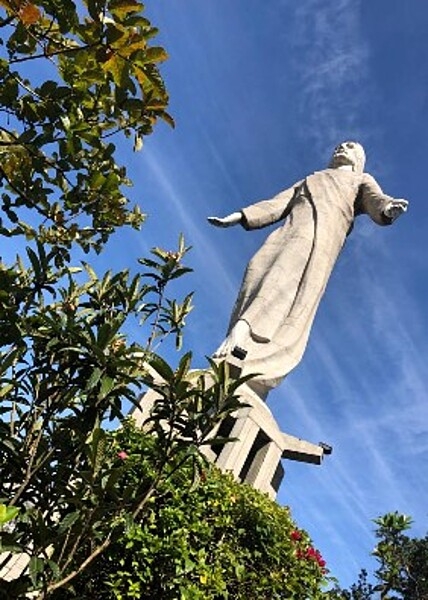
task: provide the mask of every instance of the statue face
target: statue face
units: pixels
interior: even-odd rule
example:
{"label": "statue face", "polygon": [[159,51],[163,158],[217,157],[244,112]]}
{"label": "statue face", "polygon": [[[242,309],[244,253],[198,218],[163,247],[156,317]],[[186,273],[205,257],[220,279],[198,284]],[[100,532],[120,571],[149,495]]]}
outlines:
{"label": "statue face", "polygon": [[363,147],[359,143],[352,141],[347,141],[340,144],[335,148],[330,164],[330,168],[336,168],[347,165],[352,167],[352,170],[359,172],[364,172],[365,154]]}

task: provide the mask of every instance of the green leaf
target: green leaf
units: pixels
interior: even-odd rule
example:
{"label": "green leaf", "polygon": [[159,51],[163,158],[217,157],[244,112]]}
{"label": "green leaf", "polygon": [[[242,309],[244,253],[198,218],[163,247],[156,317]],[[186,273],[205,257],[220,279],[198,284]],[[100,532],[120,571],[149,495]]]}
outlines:
{"label": "green leaf", "polygon": [[119,479],[123,473],[123,468],[117,468],[112,470],[108,476],[103,478],[102,483],[102,487],[111,495],[117,498],[118,496],[117,491],[116,493],[115,487]]}
{"label": "green leaf", "polygon": [[135,0],[112,0],[109,5],[109,9],[112,14],[120,18],[124,18],[129,14],[131,14],[139,12],[143,9],[143,5]]}
{"label": "green leaf", "polygon": [[16,518],[20,510],[20,508],[12,506],[7,506],[4,504],[0,504],[0,525],[2,525]]}
{"label": "green leaf", "polygon": [[164,61],[168,59],[168,53],[161,47],[151,47],[146,50],[145,55],[141,62],[145,63],[148,62],[160,62]]}
{"label": "green leaf", "polygon": [[100,67],[107,73],[111,74],[115,84],[119,86],[125,85],[128,74],[128,67],[126,61],[122,57],[117,54],[113,53],[111,57],[105,62]]}
{"label": "green leaf", "polygon": [[153,353],[150,357],[148,362],[150,366],[161,378],[167,382],[172,381],[174,377],[174,373],[173,371],[166,361],[162,359],[159,355]]}
{"label": "green leaf", "polygon": [[165,111],[163,111],[160,116],[167,124],[173,128],[175,128],[175,122],[173,118],[170,114]]}
{"label": "green leaf", "polygon": [[38,585],[37,584],[38,575],[42,573],[44,569],[44,560],[36,556],[36,557],[32,556],[29,562],[29,571],[31,580],[34,586]]}
{"label": "green leaf", "polygon": [[47,566],[51,569],[53,576],[55,579],[59,579],[61,574],[61,571],[59,565],[55,561],[51,560],[47,560]]}
{"label": "green leaf", "polygon": [[0,387],[0,398],[4,398],[8,394],[15,388],[15,384],[7,384]]}
{"label": "green leaf", "polygon": [[96,426],[92,431],[87,441],[88,449],[88,457],[92,467],[93,471],[94,478],[98,473],[103,463],[105,456],[107,439],[106,441],[106,432],[100,427]]}
{"label": "green leaf", "polygon": [[86,386],[86,390],[90,390],[94,388],[98,383],[103,373],[103,370],[98,367],[96,367],[93,371],[87,382]]}
{"label": "green leaf", "polygon": [[80,516],[80,514],[77,510],[66,515],[60,523],[58,529],[59,533],[63,533],[72,527],[78,520]]}
{"label": "green leaf", "polygon": [[191,365],[192,356],[192,352],[187,352],[181,359],[175,376],[177,381],[181,381],[187,375]]}
{"label": "green leaf", "polygon": [[27,247],[26,250],[32,266],[33,268],[36,280],[40,281],[41,277],[42,269],[39,259],[39,258],[35,252],[29,247]]}
{"label": "green leaf", "polygon": [[100,399],[104,399],[113,389],[115,385],[115,381],[114,379],[107,376],[106,376],[102,379],[100,391],[98,395],[99,400]]}

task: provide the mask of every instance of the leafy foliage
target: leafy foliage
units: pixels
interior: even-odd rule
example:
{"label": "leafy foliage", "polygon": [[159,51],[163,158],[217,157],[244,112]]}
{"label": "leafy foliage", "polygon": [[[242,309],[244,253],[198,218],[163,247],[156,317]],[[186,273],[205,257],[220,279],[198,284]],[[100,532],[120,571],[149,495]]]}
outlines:
{"label": "leafy foliage", "polygon": [[[132,276],[128,270],[98,275],[88,262],[75,260],[82,252],[101,252],[113,231],[124,225],[139,227],[144,219],[139,206],[130,209],[122,188],[130,184],[124,167],[116,164],[115,134],[133,135],[136,150],[159,118],[173,124],[166,110],[168,98],[157,65],[167,57],[164,49],[150,45],[156,30],[143,15],[143,5],[136,0],[88,0],[77,5],[70,0],[0,0],[0,131],[1,237],[22,252],[11,265],[0,259],[0,548],[2,568],[10,553],[28,556],[28,568],[16,579],[1,582],[0,596],[10,599],[23,597],[32,590],[37,598],[47,598],[67,586],[113,543],[127,521],[142,519],[173,471],[189,460],[196,478],[200,461],[198,449],[221,418],[238,406],[236,383],[229,381],[224,367],[213,372],[210,382],[191,371],[191,355],[184,355],[175,371],[153,352],[170,335],[179,349],[184,322],[192,308],[190,293],[182,302],[170,297],[170,284],[190,270],[184,263],[188,249],[181,237],[176,251],[153,248],[151,257],[139,260],[143,271]],[[110,452],[112,442],[108,428],[123,421],[124,408],[137,403],[142,388],[155,385],[159,393],[158,417],[168,424],[166,429],[154,418],[151,427],[160,444],[148,474],[135,485],[127,485],[124,458]],[[130,322],[145,325],[138,344],[127,339],[126,328]]]}
{"label": "leafy foliage", "polygon": [[[8,585],[7,598],[20,597],[23,585],[40,590],[43,598],[69,582],[111,543],[126,514],[132,519],[144,512],[146,504],[157,495],[162,480],[189,458],[197,469],[198,448],[208,440],[211,431],[223,416],[239,406],[235,391],[238,383],[227,380],[225,370],[217,368],[209,384],[203,374],[191,371],[191,355],[184,355],[175,371],[145,345],[129,344],[121,330],[129,317],[154,318],[148,339],[163,339],[171,332],[178,338],[189,307],[181,309],[180,318],[163,301],[167,280],[184,271],[180,261],[186,249],[182,242],[172,261],[168,254],[149,275],[155,276],[156,284],[144,283],[141,275],[130,278],[126,271],[115,274],[108,273],[100,280],[85,263],[86,281],[78,284],[71,267],[55,268],[52,264],[53,251],[47,254],[41,244],[31,255],[32,267],[3,268],[5,280],[10,282],[9,294],[18,292],[25,301],[13,305],[13,329],[3,320],[4,331],[10,334],[1,354],[1,380],[2,410],[0,452],[2,472],[0,497],[4,499],[0,516],[3,522],[13,521],[13,527],[0,532],[1,551],[26,552],[32,559],[29,574]],[[123,465],[108,459],[108,435],[104,425],[105,420],[123,419],[122,405],[125,399],[136,404],[143,384],[155,388],[160,396],[150,427],[159,441],[157,460],[152,463],[153,477],[124,489],[121,483]],[[168,274],[157,275],[169,263]],[[110,529],[105,531],[104,522],[110,522]]]}
{"label": "leafy foliage", "polygon": [[138,228],[144,218],[138,206],[130,209],[122,187],[131,184],[126,175],[126,169],[115,162],[112,136],[121,131],[127,136],[134,135],[134,149],[141,148],[143,136],[148,135],[159,118],[174,124],[166,110],[168,96],[156,65],[168,57],[164,49],[149,44],[157,31],[142,14],[143,5],[136,0],[86,0],[77,7],[72,0],[1,0],[3,50],[0,56],[0,112],[5,116],[0,126],[0,177],[4,185],[2,197],[4,215],[0,225],[0,232],[5,236],[25,235],[29,239],[54,245],[57,264],[67,256],[67,251],[75,242],[87,252],[91,247],[98,251],[116,227],[127,224]]}
{"label": "leafy foliage", "polygon": [[[67,597],[110,599],[138,598],[143,599],[205,600],[227,598],[240,599],[323,598],[322,585],[326,574],[325,565],[317,551],[312,548],[308,535],[295,527],[287,508],[280,507],[266,496],[245,485],[241,485],[208,464],[201,464],[201,479],[198,486],[192,485],[194,472],[187,461],[179,470],[170,469],[157,501],[149,504],[145,518],[129,522],[107,553],[73,584],[74,590]],[[148,478],[163,446],[157,437],[148,437],[128,424],[112,435],[111,454],[125,452],[124,461],[128,485],[137,486]]]}
{"label": "leafy foliage", "polygon": [[408,537],[403,532],[410,528],[412,521],[410,517],[395,512],[387,514],[375,520],[377,527],[375,534],[379,541],[373,552],[379,565],[374,574],[375,582],[370,582],[366,571],[362,570],[358,583],[353,585],[350,590],[344,590],[336,589],[330,597],[342,600],[369,600],[377,598],[381,600],[428,600],[428,535],[421,539]]}

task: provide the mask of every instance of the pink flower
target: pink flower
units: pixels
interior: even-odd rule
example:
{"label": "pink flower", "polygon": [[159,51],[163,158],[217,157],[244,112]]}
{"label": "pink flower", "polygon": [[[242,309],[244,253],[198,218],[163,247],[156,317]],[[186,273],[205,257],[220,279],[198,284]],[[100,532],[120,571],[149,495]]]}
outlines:
{"label": "pink flower", "polygon": [[291,539],[294,541],[298,541],[302,539],[302,535],[300,531],[296,530],[293,530],[290,535]]}
{"label": "pink flower", "polygon": [[126,452],[122,450],[117,453],[117,457],[121,460],[125,460],[130,457],[129,456]]}

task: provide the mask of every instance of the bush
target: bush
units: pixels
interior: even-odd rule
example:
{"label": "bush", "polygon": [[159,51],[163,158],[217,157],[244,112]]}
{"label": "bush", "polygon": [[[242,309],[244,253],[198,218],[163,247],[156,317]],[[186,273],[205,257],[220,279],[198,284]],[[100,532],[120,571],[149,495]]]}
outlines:
{"label": "bush", "polygon": [[[127,598],[174,600],[247,599],[257,598],[270,599],[293,598],[301,600],[307,598],[315,599],[325,597],[321,590],[327,572],[321,555],[312,546],[308,535],[297,528],[290,515],[289,509],[278,505],[265,495],[221,472],[214,466],[205,463],[199,470],[199,482],[194,481],[194,471],[187,461],[166,480],[157,500],[151,503],[143,520],[130,521],[125,525],[122,535],[110,546],[109,550],[75,585],[70,597],[77,597],[82,600],[114,598],[120,600]],[[136,430],[130,422],[123,429],[113,434],[114,442],[111,452],[120,453],[127,465],[127,485],[149,478],[151,464],[159,451],[156,439]]]}

